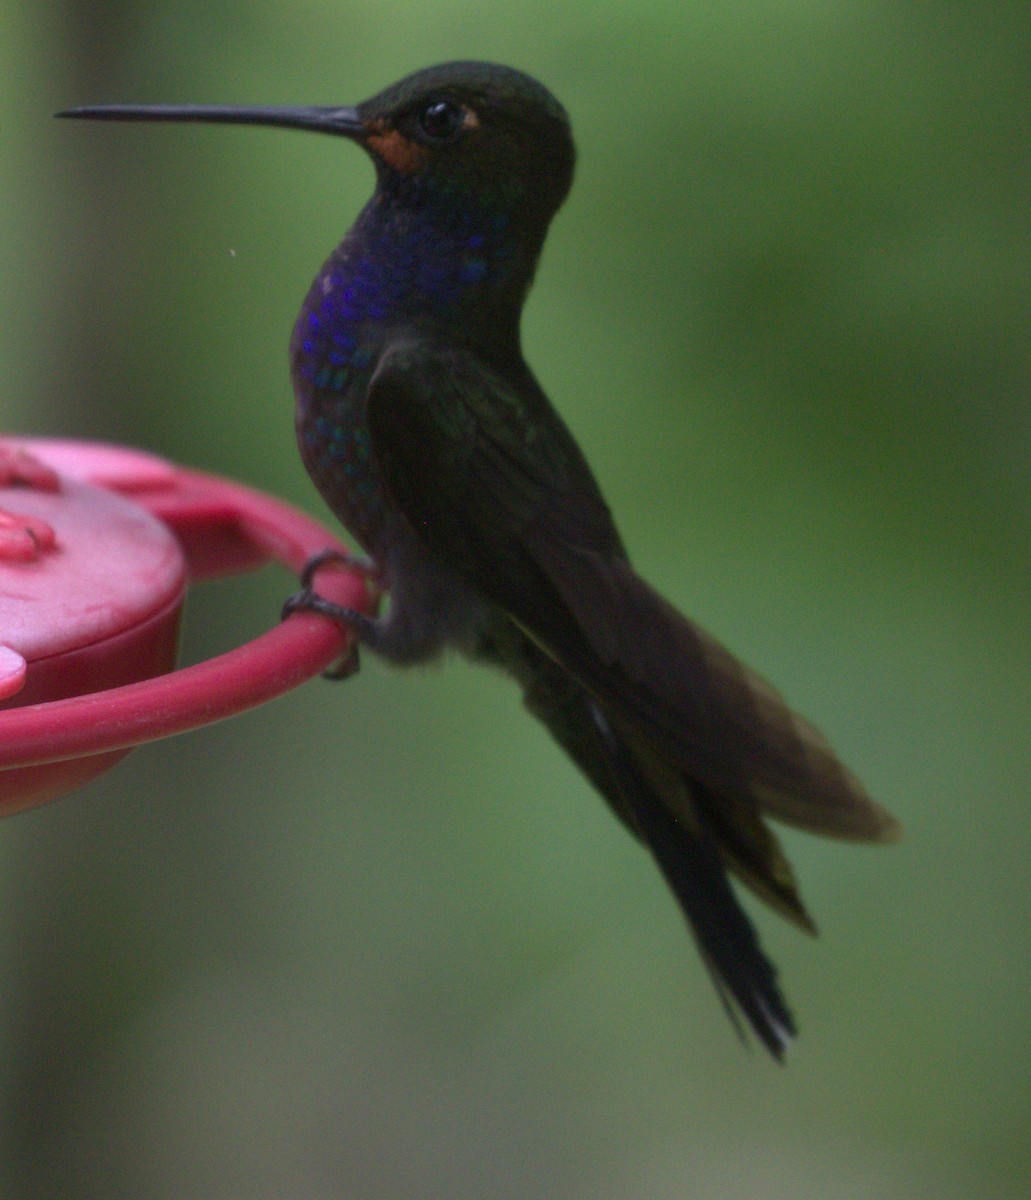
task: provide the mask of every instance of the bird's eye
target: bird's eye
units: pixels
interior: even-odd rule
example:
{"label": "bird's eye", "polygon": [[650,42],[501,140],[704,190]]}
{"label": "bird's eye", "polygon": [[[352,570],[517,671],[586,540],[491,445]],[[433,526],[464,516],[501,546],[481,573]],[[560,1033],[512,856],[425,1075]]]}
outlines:
{"label": "bird's eye", "polygon": [[434,100],[426,106],[419,115],[419,127],[428,140],[441,143],[453,140],[461,133],[466,124],[467,110],[453,100]]}

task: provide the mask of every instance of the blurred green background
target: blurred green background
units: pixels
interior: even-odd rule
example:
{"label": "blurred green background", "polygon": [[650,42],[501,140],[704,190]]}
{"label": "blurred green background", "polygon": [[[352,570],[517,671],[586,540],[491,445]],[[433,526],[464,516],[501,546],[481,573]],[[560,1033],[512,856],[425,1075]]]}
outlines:
{"label": "blurred green background", "polygon": [[[658,873],[538,728],[505,681],[461,664],[400,675],[371,660],[344,686],[319,682],[233,723],[139,751],[104,781],[0,827],[0,1193],[2,1197],[486,1197],[629,1198],[1025,1197],[1028,1193],[1028,722],[1028,10],[1025,4],[509,3],[274,0],[0,3],[0,359],[7,430],[121,440],[270,489],[327,518],[294,451],[286,339],[307,284],[371,190],[372,169],[353,146],[281,131],[60,125],[52,111],[86,102],[348,103],[413,69],[452,57],[495,58],[539,75],[570,108],[580,152],[577,186],[553,230],[524,325],[528,358],[589,452],[643,573],[773,680],[816,721],[908,831],[900,847],[870,851],[785,835],[822,938],[812,943],[752,905],[803,1032],[784,1071],[737,1044]],[[192,659],[226,648],[272,622],[292,581],[275,571],[193,595],[184,653]]]}

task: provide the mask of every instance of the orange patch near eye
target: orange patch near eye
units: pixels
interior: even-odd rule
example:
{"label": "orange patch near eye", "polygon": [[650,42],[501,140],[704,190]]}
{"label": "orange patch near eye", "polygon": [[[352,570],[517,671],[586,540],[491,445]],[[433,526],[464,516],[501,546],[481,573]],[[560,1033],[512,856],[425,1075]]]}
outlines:
{"label": "orange patch near eye", "polygon": [[370,127],[372,131],[367,138],[367,143],[380,158],[399,173],[411,173],[423,166],[429,157],[428,149],[405,137],[396,130],[387,128],[382,122],[378,122]]}

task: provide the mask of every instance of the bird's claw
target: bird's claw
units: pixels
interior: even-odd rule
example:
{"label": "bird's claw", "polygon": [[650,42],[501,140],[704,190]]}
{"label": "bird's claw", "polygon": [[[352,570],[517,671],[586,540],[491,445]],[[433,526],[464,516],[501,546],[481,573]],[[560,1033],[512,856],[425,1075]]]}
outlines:
{"label": "bird's claw", "polygon": [[[281,612],[281,620],[297,612],[311,612],[324,616],[345,628],[354,636],[354,618],[362,615],[346,607],[337,605],[314,592],[310,586],[304,586],[300,591],[291,596],[284,602]],[[349,648],[334,665],[323,672],[323,678],[335,681],[343,680],[357,673],[360,668],[360,662],[357,642],[353,641]]]}
{"label": "bird's claw", "polygon": [[[348,630],[354,637],[356,629],[369,619],[358,611],[335,603],[318,594],[313,585],[315,576],[322,567],[333,564],[357,571],[376,581],[377,573],[374,563],[369,559],[333,549],[327,549],[312,556],[305,564],[300,573],[301,589],[284,602],[281,612],[281,620],[296,612],[310,612],[323,616]],[[331,680],[343,680],[358,672],[360,663],[357,641],[353,641],[349,649],[335,664],[323,673],[323,678]]]}
{"label": "bird's claw", "polygon": [[315,554],[306,561],[299,576],[303,591],[311,591],[315,575],[323,567],[330,564],[344,567],[360,574],[374,583],[378,580],[378,572],[373,561],[369,558],[332,548],[328,548]]}
{"label": "bird's claw", "polygon": [[360,659],[357,641],[353,642],[347,652],[343,655],[331,666],[322,673],[322,678],[332,682],[343,681],[358,673],[360,669]]}

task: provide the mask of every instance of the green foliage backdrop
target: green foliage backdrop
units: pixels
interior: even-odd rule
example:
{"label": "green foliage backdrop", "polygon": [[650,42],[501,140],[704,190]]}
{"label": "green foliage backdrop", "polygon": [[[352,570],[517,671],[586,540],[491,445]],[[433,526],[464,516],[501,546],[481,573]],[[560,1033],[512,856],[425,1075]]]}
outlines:
{"label": "green foliage backdrop", "polygon": [[[737,1045],[658,875],[519,705],[506,682],[458,664],[402,676],[366,659],[359,677],[337,688],[320,682],[237,722],[143,750],[88,790],[0,826],[0,1192],[6,1197],[721,1197],[1025,1197],[1028,1189],[1028,601],[1029,431],[1026,7],[1018,4],[514,3],[277,0],[27,4],[0,0],[0,350],[6,429],[122,440],[271,489],[325,516],[294,451],[285,342],[307,283],[369,192],[372,170],[353,146],[261,130],[88,127],[50,121],[54,109],[88,101],[347,103],[430,61],[480,56],[536,73],[570,108],[581,151],[577,185],[551,236],[525,325],[528,356],[590,454],[643,572],[769,676],[821,726],[908,830],[902,846],[873,852],[787,836],[822,937],[813,943],[757,912],[803,1032],[786,1070]],[[291,581],[274,572],[193,597],[185,653],[191,659],[228,646],[273,620]]]}

